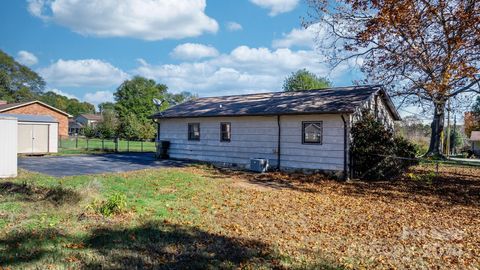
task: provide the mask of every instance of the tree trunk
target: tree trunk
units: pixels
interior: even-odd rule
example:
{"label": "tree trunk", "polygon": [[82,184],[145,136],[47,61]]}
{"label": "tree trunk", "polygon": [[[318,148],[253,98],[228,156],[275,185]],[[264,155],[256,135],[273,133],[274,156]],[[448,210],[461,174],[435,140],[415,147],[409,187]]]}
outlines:
{"label": "tree trunk", "polygon": [[431,126],[431,138],[429,147],[428,151],[425,156],[436,157],[443,157],[443,150],[442,152],[443,147],[441,141],[441,136],[444,128],[445,108],[445,102],[439,102],[435,104],[434,115],[433,120]]}

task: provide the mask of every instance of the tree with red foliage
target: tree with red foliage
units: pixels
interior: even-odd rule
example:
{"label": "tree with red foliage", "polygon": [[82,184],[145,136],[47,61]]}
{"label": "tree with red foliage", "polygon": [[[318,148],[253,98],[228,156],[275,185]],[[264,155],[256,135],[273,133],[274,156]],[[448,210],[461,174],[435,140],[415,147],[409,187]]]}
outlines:
{"label": "tree with red foliage", "polygon": [[429,148],[427,155],[432,156],[442,155],[441,134],[443,130],[446,106],[448,101],[473,92],[479,92],[480,36],[480,1],[468,0],[343,0],[336,1],[321,0],[308,0],[312,11],[305,27],[318,22],[326,38],[317,38],[319,47],[334,65],[357,59],[362,71],[368,76],[368,81],[384,84],[394,97],[402,97],[401,105],[405,103],[428,105],[433,111],[432,131]]}

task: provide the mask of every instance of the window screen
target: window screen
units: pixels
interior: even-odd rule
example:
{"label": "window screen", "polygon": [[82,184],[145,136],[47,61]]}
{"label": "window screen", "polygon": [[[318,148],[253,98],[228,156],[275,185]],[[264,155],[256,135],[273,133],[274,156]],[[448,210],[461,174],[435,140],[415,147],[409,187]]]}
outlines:
{"label": "window screen", "polygon": [[321,122],[302,122],[302,135],[303,133],[302,143],[307,144],[322,144],[323,123],[323,122],[319,121]]}
{"label": "window screen", "polygon": [[200,140],[200,124],[198,123],[189,123],[188,126],[188,140]]}
{"label": "window screen", "polygon": [[225,142],[229,142],[231,139],[231,123],[225,122],[220,124],[220,141]]}

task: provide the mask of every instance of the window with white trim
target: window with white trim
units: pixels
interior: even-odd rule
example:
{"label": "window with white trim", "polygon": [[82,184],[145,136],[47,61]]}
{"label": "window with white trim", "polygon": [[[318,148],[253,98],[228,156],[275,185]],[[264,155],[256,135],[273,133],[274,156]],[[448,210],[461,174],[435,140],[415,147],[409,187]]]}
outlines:
{"label": "window with white trim", "polygon": [[188,140],[196,140],[196,141],[200,140],[200,123],[189,123],[188,126]]}
{"label": "window with white trim", "polygon": [[302,143],[305,144],[322,144],[323,126],[323,122],[321,121],[314,121],[316,122],[310,121],[312,122],[302,122]]}
{"label": "window with white trim", "polygon": [[229,122],[224,122],[220,123],[220,141],[223,142],[230,142],[231,140],[231,123]]}

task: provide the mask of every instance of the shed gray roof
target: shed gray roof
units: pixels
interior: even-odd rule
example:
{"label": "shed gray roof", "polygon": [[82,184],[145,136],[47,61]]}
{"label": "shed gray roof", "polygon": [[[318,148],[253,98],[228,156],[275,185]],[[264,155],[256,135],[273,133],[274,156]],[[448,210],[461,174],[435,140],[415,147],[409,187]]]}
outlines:
{"label": "shed gray roof", "polygon": [[54,123],[58,122],[56,119],[51,116],[47,115],[36,115],[16,114],[0,114],[0,116],[12,117],[17,118],[18,121],[29,122],[41,122]]}
{"label": "shed gray roof", "polygon": [[362,103],[370,98],[374,93],[379,93],[384,99],[395,120],[400,120],[400,117],[389,97],[382,86],[378,85],[359,86],[342,87],[292,92],[276,92],[255,94],[200,98],[186,102],[170,108],[162,112],[154,114],[151,118],[174,118],[197,117],[240,116],[273,115],[300,114],[326,114],[353,113]]}

